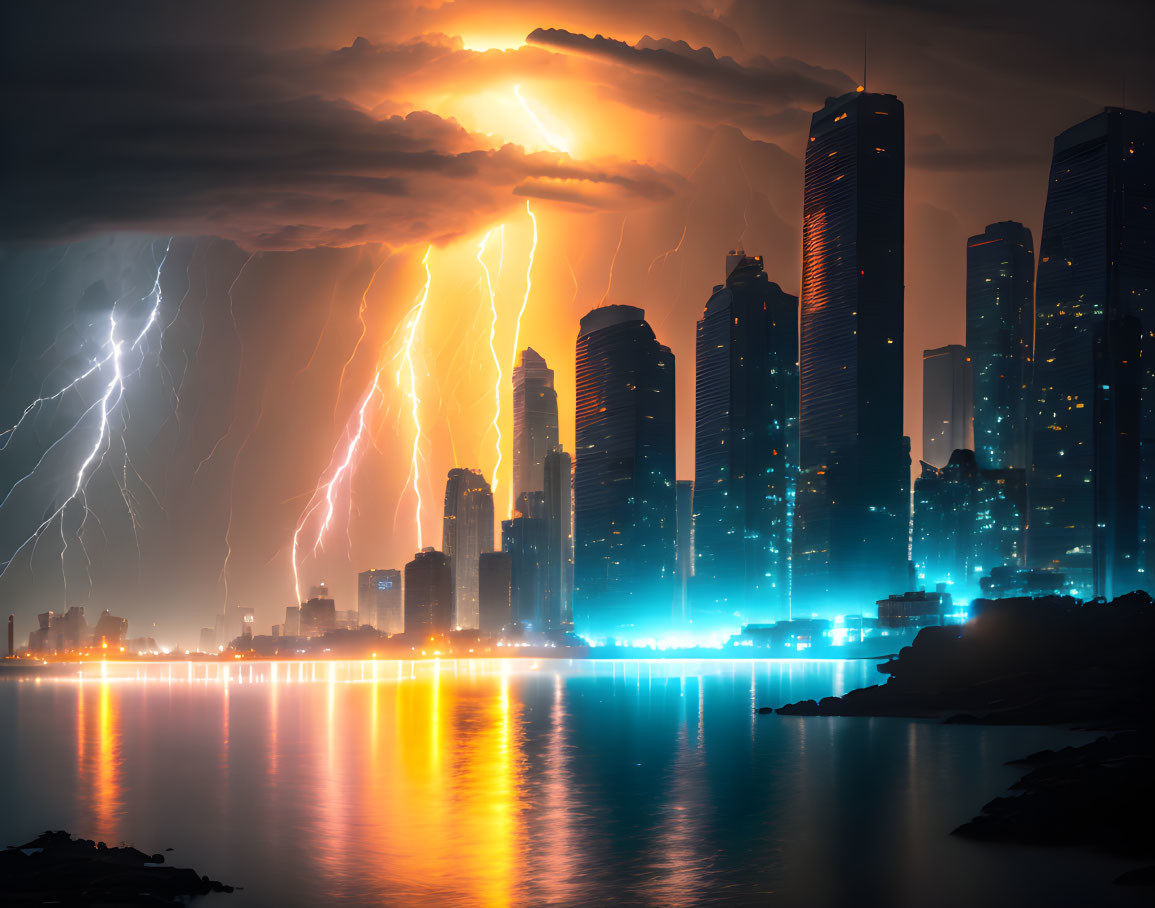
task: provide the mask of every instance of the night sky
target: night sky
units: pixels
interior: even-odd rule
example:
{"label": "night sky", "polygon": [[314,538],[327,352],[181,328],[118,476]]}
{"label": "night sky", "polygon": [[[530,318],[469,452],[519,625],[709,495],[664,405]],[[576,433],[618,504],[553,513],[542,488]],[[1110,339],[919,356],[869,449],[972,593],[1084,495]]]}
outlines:
{"label": "night sky", "polygon": [[[693,477],[694,325],[732,247],[763,255],[770,279],[799,292],[802,156],[811,112],[862,82],[865,47],[867,88],[896,94],[907,107],[906,428],[921,453],[921,350],[964,340],[964,241],[993,220],[1022,220],[1039,240],[1051,143],[1057,133],[1109,105],[1155,108],[1155,7],[1143,2],[736,2],[714,6],[650,2],[247,2],[34,3],[8,12],[3,37],[5,132],[0,238],[0,416],[11,427],[37,396],[54,394],[110,351],[110,314],[122,336],[124,384],[99,435],[108,366],[31,412],[0,453],[0,562],[12,559],[0,587],[24,637],[36,611],[76,604],[129,616],[134,635],[157,621],[158,642],[188,644],[224,603],[256,606],[259,629],[279,620],[294,599],[293,532],[302,587],[328,580],[341,608],[352,608],[356,570],[402,566],[416,548],[419,493],[422,543],[438,545],[445,472],[456,463],[496,475],[499,518],[509,510],[509,377],[515,339],[540,351],[557,373],[563,444],[572,451],[574,342],[579,316],[604,301],[639,305],[678,359],[679,477]],[[96,445],[80,494],[32,545],[22,544],[73,495],[79,468]],[[502,409],[495,425],[494,384],[502,369]],[[159,306],[151,292],[161,260]]]}

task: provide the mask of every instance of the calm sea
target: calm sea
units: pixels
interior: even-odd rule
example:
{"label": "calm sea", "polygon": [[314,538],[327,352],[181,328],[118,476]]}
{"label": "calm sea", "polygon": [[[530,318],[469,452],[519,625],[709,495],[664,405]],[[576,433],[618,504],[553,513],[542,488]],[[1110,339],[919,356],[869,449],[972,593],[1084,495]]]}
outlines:
{"label": "calm sea", "polygon": [[0,844],[17,844],[48,828],[169,853],[168,860],[244,889],[231,896],[212,896],[206,905],[761,904],[791,906],[1142,905],[1142,894],[1109,885],[1130,864],[1077,851],[975,844],[948,835],[1023,773],[1003,762],[1041,749],[1085,742],[1092,736],[1047,728],[976,728],[909,720],[756,716],[753,707],[835,694],[881,680],[872,663],[832,661],[477,661],[85,666],[68,677],[0,679]]}

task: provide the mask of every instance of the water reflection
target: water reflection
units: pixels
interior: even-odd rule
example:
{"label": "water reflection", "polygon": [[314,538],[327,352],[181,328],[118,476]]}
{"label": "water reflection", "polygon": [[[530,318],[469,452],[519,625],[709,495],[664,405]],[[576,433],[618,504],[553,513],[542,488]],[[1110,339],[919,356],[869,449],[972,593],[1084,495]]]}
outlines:
{"label": "water reflection", "polygon": [[[394,904],[478,905],[626,903],[688,905],[740,897],[779,905],[843,903],[867,893],[892,905],[998,903],[1072,886],[1068,859],[976,848],[946,834],[1016,777],[1003,760],[1074,739],[1049,729],[986,729],[884,720],[754,718],[754,707],[829,694],[875,681],[872,664],[640,662],[408,661],[83,666],[78,679],[0,685],[0,710],[14,707],[15,736],[0,739],[0,766],[21,782],[0,813],[0,830],[15,843],[51,824],[108,841],[132,840],[147,848],[176,847],[179,860],[246,888],[226,904]],[[1003,899],[980,884],[1001,874],[1016,881]],[[74,772],[78,797],[55,781]]]}

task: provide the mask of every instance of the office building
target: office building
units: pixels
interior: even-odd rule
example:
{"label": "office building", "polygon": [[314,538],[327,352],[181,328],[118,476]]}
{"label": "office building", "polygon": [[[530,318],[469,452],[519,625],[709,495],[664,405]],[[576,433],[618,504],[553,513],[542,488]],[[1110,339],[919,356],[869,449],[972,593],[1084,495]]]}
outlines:
{"label": "office building", "polygon": [[784,621],[790,616],[790,572],[797,455],[798,405],[798,300],[767,278],[760,257],[732,251],[727,257],[725,282],[716,286],[697,325],[694,515],[694,580],[692,625],[696,631],[736,631],[741,623]]}
{"label": "office building", "polygon": [[970,359],[973,388],[973,446],[979,465],[985,469],[1024,469],[1027,465],[1027,436],[1034,327],[1034,249],[1031,231],[1019,222],[1006,221],[988,225],[983,233],[968,238],[966,269],[966,351]]}
{"label": "office building", "polygon": [[337,622],[335,604],[334,599],[317,596],[306,601],[300,608],[300,636],[307,637],[319,637],[337,628]]}
{"label": "office building", "polygon": [[805,157],[800,372],[800,475],[794,532],[793,613],[832,615],[859,612],[878,598],[907,588],[910,478],[909,440],[903,436],[904,262],[904,108],[893,95],[859,92],[831,99],[812,117]]}
{"label": "office building", "polygon": [[546,555],[547,572],[545,613],[548,631],[567,631],[573,628],[573,519],[572,496],[572,463],[570,455],[559,446],[546,455],[544,470],[544,510],[547,523],[548,545]]}
{"label": "office building", "polygon": [[375,569],[358,573],[358,607],[357,622],[358,626],[369,625],[386,634],[396,634],[404,632],[404,617],[401,572],[395,569]]}
{"label": "office building", "polygon": [[479,563],[479,622],[482,635],[492,637],[500,637],[508,634],[512,631],[511,608],[511,555],[505,552],[489,552],[480,554]]}
{"label": "office building", "polygon": [[636,639],[655,634],[668,627],[674,592],[676,537],[674,357],[668,348],[659,343],[639,307],[609,305],[592,310],[581,321],[576,353],[576,457],[574,471],[574,527],[575,541],[574,623],[577,634],[594,638]]}
{"label": "office building", "polygon": [[424,637],[446,634],[453,629],[453,580],[449,556],[430,547],[426,547],[405,566],[404,589],[405,634]]}
{"label": "office building", "polygon": [[453,579],[455,627],[475,630],[478,626],[478,557],[483,552],[493,551],[494,546],[494,509],[492,493],[488,482],[479,470],[455,468],[449,471],[446,485],[443,524],[443,551],[449,559]]}
{"label": "office building", "polygon": [[1063,132],[1055,140],[1040,246],[1037,279],[1028,547],[1029,567],[1063,573],[1073,595],[1112,597],[1146,585],[1152,568],[1152,509],[1155,504],[1155,268],[1155,114],[1112,108]]}
{"label": "office building", "polygon": [[959,345],[949,345],[944,347],[926,350],[923,354],[923,460],[938,468],[945,467],[955,450],[971,449],[971,427],[973,407],[971,366],[966,347]]}
{"label": "office building", "polygon": [[548,522],[543,516],[522,516],[516,510],[514,517],[502,522],[502,551],[510,558],[510,606],[512,626],[523,632],[544,633],[550,629],[546,609]]}
{"label": "office building", "polygon": [[544,472],[546,456],[558,445],[558,410],[553,371],[547,367],[546,360],[531,347],[520,352],[512,373],[513,397],[513,502],[523,493],[543,491],[545,487]]}

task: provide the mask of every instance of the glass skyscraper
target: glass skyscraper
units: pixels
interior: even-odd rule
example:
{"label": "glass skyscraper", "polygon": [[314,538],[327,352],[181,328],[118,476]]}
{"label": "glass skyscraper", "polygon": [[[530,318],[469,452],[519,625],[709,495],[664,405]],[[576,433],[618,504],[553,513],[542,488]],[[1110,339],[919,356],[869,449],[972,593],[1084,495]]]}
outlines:
{"label": "glass skyscraper", "polygon": [[946,466],[955,450],[972,449],[971,430],[973,403],[971,366],[968,350],[960,345],[949,345],[944,347],[927,350],[923,352],[923,460],[939,468]]}
{"label": "glass skyscraper", "polygon": [[971,361],[974,405],[973,426],[974,451],[981,469],[1025,468],[1027,461],[1027,428],[1034,336],[1034,246],[1030,230],[1016,221],[1006,221],[988,225],[983,233],[968,238],[966,266],[966,349]]}
{"label": "glass skyscraper", "polygon": [[575,547],[574,626],[577,634],[594,638],[638,639],[668,628],[673,599],[676,552],[675,425],[674,358],[669,348],[659,343],[639,307],[612,305],[594,309],[581,320],[576,353],[576,458],[574,478]]}
{"label": "glass skyscraper", "polygon": [[805,156],[800,372],[800,481],[796,510],[793,604],[795,613],[858,613],[868,604],[907,587],[910,476],[909,441],[903,434],[904,254],[904,107],[894,95],[858,92],[831,99],[813,116]]}
{"label": "glass skyscraper", "polygon": [[449,559],[453,581],[455,626],[464,629],[475,629],[479,627],[478,559],[481,553],[492,551],[494,547],[494,505],[489,483],[478,470],[455,468],[449,471],[446,485],[443,524],[443,551]]}
{"label": "glass skyscraper", "polygon": [[760,256],[727,255],[725,282],[716,287],[697,326],[696,363],[696,440],[694,492],[694,561],[690,619],[696,631],[737,631],[740,623],[782,621],[790,617],[790,572],[797,447],[798,401],[798,300],[767,279]]}
{"label": "glass skyscraper", "polygon": [[1155,496],[1155,218],[1155,114],[1112,108],[1063,132],[1055,140],[1037,273],[1028,556],[1031,567],[1062,572],[1076,594],[1113,596],[1144,586],[1144,576],[1152,570],[1151,519]]}
{"label": "glass skyscraper", "polygon": [[513,502],[524,493],[544,491],[544,473],[545,457],[558,445],[558,410],[553,371],[547,367],[546,360],[530,347],[520,352],[512,374],[513,396]]}

